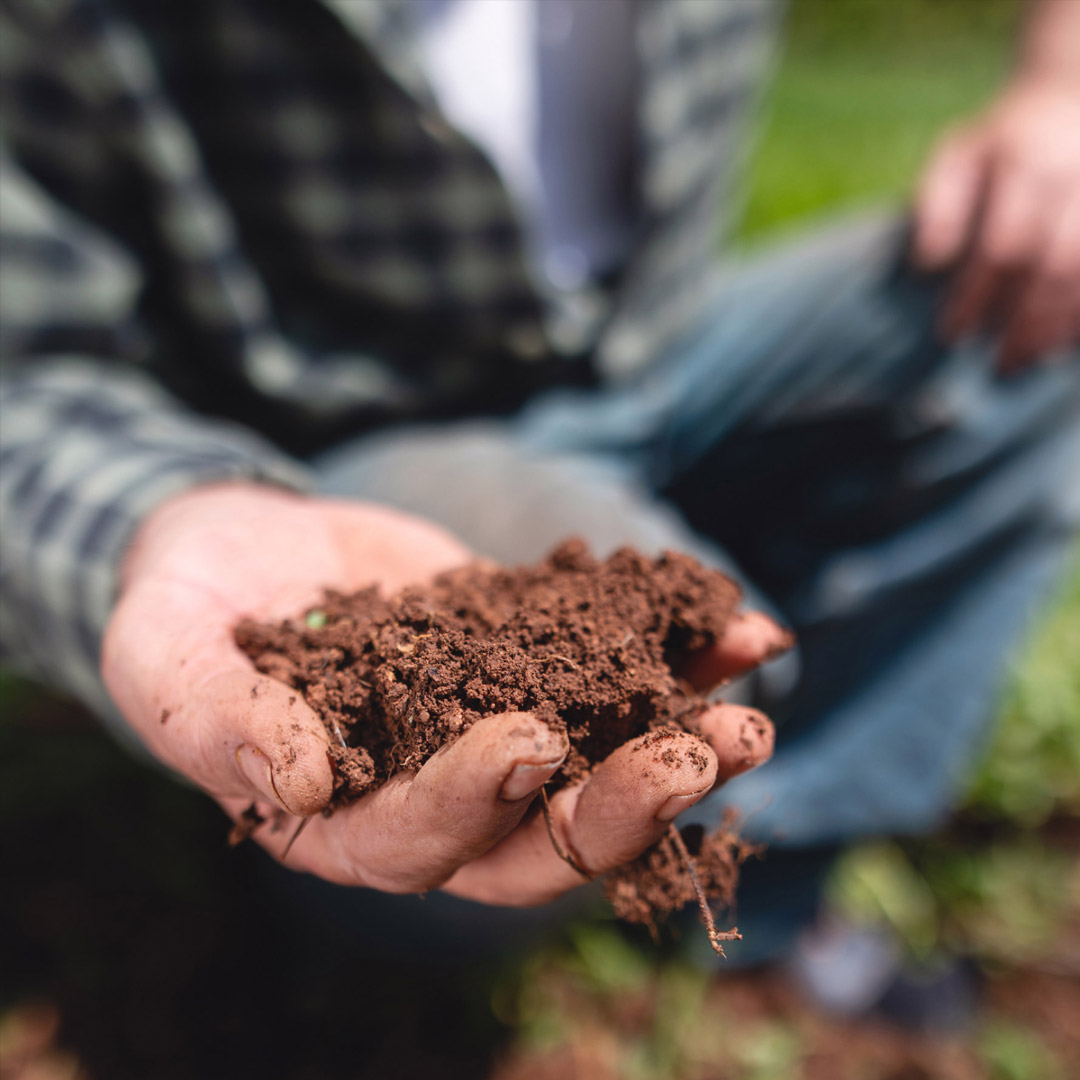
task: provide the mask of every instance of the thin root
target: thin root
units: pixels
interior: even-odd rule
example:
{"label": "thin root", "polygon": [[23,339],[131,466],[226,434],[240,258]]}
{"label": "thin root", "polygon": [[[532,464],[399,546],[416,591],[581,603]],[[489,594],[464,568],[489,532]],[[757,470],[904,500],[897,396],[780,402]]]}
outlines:
{"label": "thin root", "polygon": [[579,874],[590,881],[592,876],[580,866],[564,849],[556,836],[551,815],[546,786],[540,789],[541,802],[542,810],[548,834],[554,850],[558,856]]}
{"label": "thin root", "polygon": [[737,927],[727,931],[718,931],[714,918],[693,860],[677,827],[673,823],[667,831],[691,880],[697,899],[702,918],[705,924],[710,943],[716,953],[722,957],[726,958],[722,943],[726,941],[742,940],[742,936],[738,931]]}
{"label": "thin root", "polygon": [[288,855],[293,845],[310,822],[313,817],[306,817],[301,820],[292,836],[288,841],[284,849],[279,858],[279,861],[283,861]]}

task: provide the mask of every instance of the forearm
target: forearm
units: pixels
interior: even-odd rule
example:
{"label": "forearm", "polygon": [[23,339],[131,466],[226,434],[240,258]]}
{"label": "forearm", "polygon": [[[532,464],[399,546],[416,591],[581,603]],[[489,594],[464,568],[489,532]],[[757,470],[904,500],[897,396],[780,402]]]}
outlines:
{"label": "forearm", "polygon": [[1080,2],[1076,0],[1031,0],[1026,13],[1020,40],[1017,73],[1022,77],[1061,79],[1075,83],[1080,93]]}

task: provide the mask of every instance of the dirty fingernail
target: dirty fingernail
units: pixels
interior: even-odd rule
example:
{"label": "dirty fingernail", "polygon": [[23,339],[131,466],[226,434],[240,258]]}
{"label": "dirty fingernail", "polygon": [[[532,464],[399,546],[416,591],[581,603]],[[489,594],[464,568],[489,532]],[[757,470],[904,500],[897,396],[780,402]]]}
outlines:
{"label": "dirty fingernail", "polygon": [[258,790],[266,799],[288,812],[292,812],[278,793],[274,783],[270,760],[258,749],[245,744],[237,748],[235,757],[240,771],[252,786]]}
{"label": "dirty fingernail", "polygon": [[557,760],[536,764],[520,764],[514,767],[502,785],[499,796],[506,801],[517,801],[538,790],[554,773],[561,765],[565,758],[561,757]]}
{"label": "dirty fingernail", "polygon": [[664,823],[672,821],[676,816],[696,803],[704,796],[709,789],[705,788],[700,791],[684,795],[676,795],[670,796],[657,812],[655,816],[657,821]]}

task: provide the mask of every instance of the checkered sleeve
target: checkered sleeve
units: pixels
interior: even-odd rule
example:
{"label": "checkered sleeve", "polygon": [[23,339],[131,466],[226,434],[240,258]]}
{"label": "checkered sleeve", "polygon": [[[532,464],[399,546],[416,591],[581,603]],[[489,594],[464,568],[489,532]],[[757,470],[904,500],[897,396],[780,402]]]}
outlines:
{"label": "checkered sleeve", "polygon": [[99,644],[114,598],[119,563],[141,519],[161,501],[203,482],[243,479],[301,489],[307,484],[304,469],[248,430],[188,412],[142,369],[137,358],[146,352],[135,313],[141,283],[138,269],[122,248],[53,201],[7,156],[0,153],[0,564],[0,660],[77,696],[107,719],[114,715],[99,674]]}

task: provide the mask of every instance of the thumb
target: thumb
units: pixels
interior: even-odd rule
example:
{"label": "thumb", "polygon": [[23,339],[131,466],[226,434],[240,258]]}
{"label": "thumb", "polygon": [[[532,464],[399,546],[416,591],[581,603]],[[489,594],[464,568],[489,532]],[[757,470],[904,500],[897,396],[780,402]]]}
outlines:
{"label": "thumb", "polygon": [[231,639],[235,613],[218,606],[202,591],[180,582],[129,589],[118,604],[106,632],[102,653],[102,673],[114,702],[142,740],[157,757],[215,796],[266,800],[295,814],[310,815],[325,806],[333,792],[333,775],[327,755],[328,738],[322,723],[296,690],[257,672]]}
{"label": "thumb", "polygon": [[307,816],[323,809],[334,791],[334,774],[326,754],[328,742],[322,722],[295,690],[254,671],[234,670],[216,675],[201,687],[189,705],[181,705],[169,722],[173,729],[169,756],[173,765],[218,797],[239,796],[265,800],[287,812]]}
{"label": "thumb", "polygon": [[187,708],[181,707],[175,719],[174,764],[218,796],[243,796],[267,801],[294,815],[309,816],[326,806],[333,792],[333,774],[327,754],[328,738],[322,723],[296,690],[254,671],[239,669],[218,674],[201,687],[192,704],[190,723],[186,721]]}

